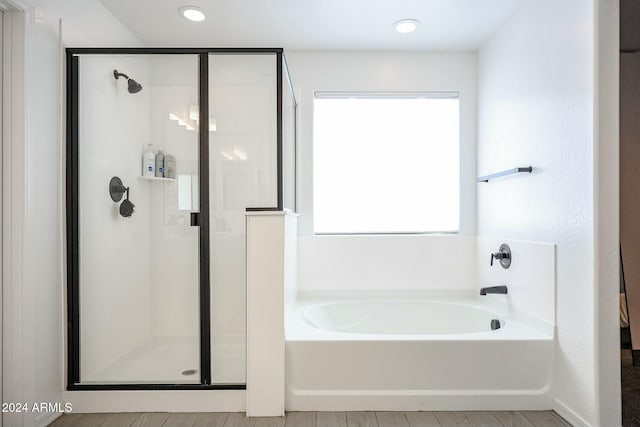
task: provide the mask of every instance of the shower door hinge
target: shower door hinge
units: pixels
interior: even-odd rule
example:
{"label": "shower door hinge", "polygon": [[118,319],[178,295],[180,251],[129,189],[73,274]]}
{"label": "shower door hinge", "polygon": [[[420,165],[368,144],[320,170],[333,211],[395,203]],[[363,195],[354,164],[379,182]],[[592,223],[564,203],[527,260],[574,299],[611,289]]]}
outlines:
{"label": "shower door hinge", "polygon": [[200,226],[200,212],[191,212],[190,214],[191,226]]}

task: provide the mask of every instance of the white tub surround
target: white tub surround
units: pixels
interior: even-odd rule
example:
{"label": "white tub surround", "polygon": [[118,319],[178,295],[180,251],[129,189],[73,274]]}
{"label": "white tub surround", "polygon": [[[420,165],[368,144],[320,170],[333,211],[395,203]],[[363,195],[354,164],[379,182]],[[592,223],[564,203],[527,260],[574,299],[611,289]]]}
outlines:
{"label": "white tub surround", "polygon": [[[496,284],[504,284],[508,286],[508,299],[510,304],[522,311],[550,325],[556,325],[556,248],[555,244],[478,236],[476,240],[477,256],[476,255],[479,286],[490,286]],[[510,246],[512,255],[511,264],[508,269],[502,268],[499,263],[494,261],[493,266],[490,265],[490,254],[497,252],[503,242]]]}
{"label": "white tub surround", "polygon": [[284,322],[285,288],[292,286],[286,281],[295,280],[297,216],[288,212],[276,211],[248,212],[246,217],[247,231],[247,371],[246,408],[247,416],[284,416],[285,406],[285,345]]}
{"label": "white tub surround", "polygon": [[[492,237],[451,235],[327,235],[326,236],[300,237],[298,241],[298,292],[335,291],[448,291],[472,291],[477,293],[482,286],[508,285],[508,293],[505,298],[513,307],[553,326],[556,322],[556,248],[555,244]],[[508,269],[503,269],[497,261],[490,267],[490,254],[498,251],[501,243],[510,245],[512,253],[512,263]]]}
{"label": "white tub surround", "polygon": [[409,289],[413,290],[436,289],[469,289],[476,285],[476,265],[474,261],[476,252],[476,239],[472,236],[450,235],[321,235],[310,237],[300,237],[298,243],[299,266],[298,289],[303,291],[314,290],[368,290]]}
{"label": "white tub surround", "polygon": [[[458,291],[354,293],[316,293],[301,296],[287,317],[287,410],[471,410],[546,409],[552,404],[548,395],[551,383],[554,352],[554,328],[508,304],[505,295],[480,296],[474,291]],[[491,319],[499,319],[502,327],[491,331]]]}

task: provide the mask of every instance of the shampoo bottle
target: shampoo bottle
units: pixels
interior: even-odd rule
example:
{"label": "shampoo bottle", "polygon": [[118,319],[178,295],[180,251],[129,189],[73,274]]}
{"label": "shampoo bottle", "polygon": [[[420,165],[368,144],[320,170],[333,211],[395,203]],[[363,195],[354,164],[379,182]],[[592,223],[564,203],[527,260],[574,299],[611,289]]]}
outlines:
{"label": "shampoo bottle", "polygon": [[155,156],[151,149],[151,144],[147,144],[147,150],[143,153],[142,170],[142,177],[155,177]]}
{"label": "shampoo bottle", "polygon": [[176,175],[176,161],[174,156],[167,153],[164,157],[164,177],[166,178],[175,179]]}
{"label": "shampoo bottle", "polygon": [[155,159],[155,177],[163,177],[164,175],[164,156],[161,150],[156,154]]}

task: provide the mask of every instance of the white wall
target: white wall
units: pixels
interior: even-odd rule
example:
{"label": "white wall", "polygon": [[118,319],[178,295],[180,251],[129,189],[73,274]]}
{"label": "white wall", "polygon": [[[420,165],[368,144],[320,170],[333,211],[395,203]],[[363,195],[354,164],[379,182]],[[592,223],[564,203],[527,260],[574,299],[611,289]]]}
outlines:
{"label": "white wall", "polygon": [[248,212],[246,218],[247,258],[246,262],[247,296],[247,417],[264,416],[285,416],[285,300],[286,288],[291,286],[290,280],[295,280],[295,255],[297,215],[284,212]]}
{"label": "white wall", "polygon": [[607,419],[600,419],[596,365],[596,301],[594,281],[594,5],[591,1],[542,2],[531,0],[524,3],[509,21],[498,30],[480,51],[478,63],[478,124],[478,173],[484,174],[518,166],[533,165],[534,173],[478,185],[478,231],[480,235],[557,243],[557,311],[558,339],[555,371],[554,408],[577,425],[619,425],[619,410],[609,410]]}
{"label": "white wall", "polygon": [[476,120],[476,53],[423,53],[361,52],[286,51],[286,56],[298,104],[299,118],[299,232],[301,236],[311,236],[313,231],[313,94],[315,90],[345,91],[460,91],[461,155],[461,234],[475,234],[476,186],[474,181],[476,172],[475,158]]}
{"label": "white wall", "polygon": [[[30,14],[26,25],[25,86],[25,173],[24,278],[23,287],[25,332],[22,339],[33,346],[33,353],[26,351],[23,355],[23,373],[33,373],[32,394],[25,395],[36,401],[56,401],[59,397],[59,376],[61,336],[59,327],[61,318],[60,306],[56,304],[60,299],[60,240],[59,227],[61,215],[58,205],[60,191],[58,169],[60,151],[58,143],[59,123],[60,69],[58,65],[58,41],[56,33]],[[26,416],[25,425],[33,423],[46,423],[46,413]]]}
{"label": "white wall", "polygon": [[45,23],[49,26],[57,27],[58,20],[62,20],[63,32],[63,44],[67,47],[131,47],[142,46],[140,40],[105,7],[100,0],[36,0],[32,2],[36,13],[36,20],[41,24]]}
{"label": "white wall", "polygon": [[[71,45],[140,44],[133,35],[116,22],[98,0],[50,0],[32,1],[16,1],[26,12],[23,18],[25,40],[23,61],[13,64],[17,71],[24,71],[24,85],[15,85],[10,90],[19,95],[24,88],[24,99],[17,107],[24,116],[22,127],[24,140],[12,140],[14,183],[19,184],[15,189],[13,225],[24,230],[21,238],[22,248],[15,246],[13,270],[15,280],[9,281],[10,295],[17,297],[12,302],[11,311],[4,311],[5,319],[12,318],[3,326],[10,329],[9,335],[11,354],[17,356],[4,365],[12,372],[10,385],[5,390],[4,401],[55,402],[62,400],[64,355],[63,336],[63,234],[64,222],[63,197],[64,167],[63,163],[61,90],[62,66],[58,27],[59,18],[78,27],[61,40]],[[18,426],[46,425],[58,414],[52,413],[11,414],[7,425]]]}

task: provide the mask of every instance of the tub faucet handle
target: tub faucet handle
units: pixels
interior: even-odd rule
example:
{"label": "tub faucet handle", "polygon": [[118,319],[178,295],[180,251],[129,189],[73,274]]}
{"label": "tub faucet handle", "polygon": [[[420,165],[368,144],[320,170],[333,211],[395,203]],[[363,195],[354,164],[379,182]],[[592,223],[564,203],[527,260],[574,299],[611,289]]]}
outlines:
{"label": "tub faucet handle", "polygon": [[494,259],[497,260],[501,260],[504,258],[508,258],[509,255],[501,252],[494,252],[496,253],[492,253],[491,256],[490,265],[493,266],[493,263]]}
{"label": "tub faucet handle", "polygon": [[497,252],[491,254],[490,262],[490,266],[493,266],[494,259],[500,261],[500,265],[506,269],[510,267],[511,261],[511,252],[510,247],[506,244],[502,244]]}

